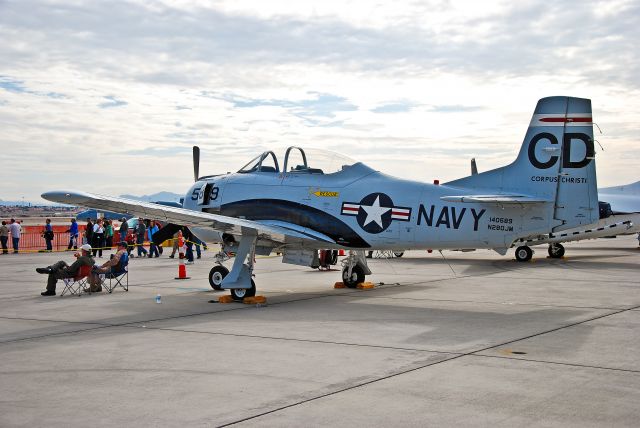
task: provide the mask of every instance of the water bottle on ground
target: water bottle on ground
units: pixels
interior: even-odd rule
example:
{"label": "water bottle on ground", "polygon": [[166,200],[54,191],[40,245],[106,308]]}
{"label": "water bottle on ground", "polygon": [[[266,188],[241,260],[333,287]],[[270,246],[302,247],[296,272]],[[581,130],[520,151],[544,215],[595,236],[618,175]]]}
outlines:
{"label": "water bottle on ground", "polygon": [[156,296],[155,300],[157,304],[163,303],[161,301],[161,295],[158,293]]}

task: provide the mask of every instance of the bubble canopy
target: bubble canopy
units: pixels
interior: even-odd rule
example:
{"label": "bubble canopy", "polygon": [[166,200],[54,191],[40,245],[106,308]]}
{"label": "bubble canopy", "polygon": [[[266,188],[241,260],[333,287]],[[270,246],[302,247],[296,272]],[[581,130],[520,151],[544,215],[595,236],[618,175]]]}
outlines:
{"label": "bubble canopy", "polygon": [[238,173],[280,173],[321,174],[332,174],[340,172],[358,162],[347,156],[335,152],[319,149],[303,149],[294,145],[286,149],[282,165],[273,151],[266,151],[252,159],[239,170]]}

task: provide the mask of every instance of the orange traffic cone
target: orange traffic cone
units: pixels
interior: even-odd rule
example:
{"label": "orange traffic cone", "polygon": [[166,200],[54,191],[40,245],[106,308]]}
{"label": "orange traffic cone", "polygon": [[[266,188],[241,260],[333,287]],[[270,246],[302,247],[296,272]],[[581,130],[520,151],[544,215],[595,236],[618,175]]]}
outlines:
{"label": "orange traffic cone", "polygon": [[181,230],[178,235],[179,257],[179,264],[178,277],[174,277],[176,279],[182,280],[191,278],[187,276],[185,263],[184,260],[184,242]]}

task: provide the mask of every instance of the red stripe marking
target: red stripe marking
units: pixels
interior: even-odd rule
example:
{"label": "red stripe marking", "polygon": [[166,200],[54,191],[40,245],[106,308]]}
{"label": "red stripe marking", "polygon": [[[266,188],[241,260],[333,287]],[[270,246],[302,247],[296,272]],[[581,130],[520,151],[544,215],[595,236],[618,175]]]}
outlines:
{"label": "red stripe marking", "polygon": [[409,215],[409,213],[404,211],[392,211],[392,215],[394,215],[405,216],[405,217]]}
{"label": "red stripe marking", "polygon": [[343,207],[343,210],[346,211],[359,211],[359,208],[345,207]]}
{"label": "red stripe marking", "polygon": [[538,119],[541,121],[539,122],[561,123],[569,122],[570,123],[572,122],[589,123],[592,121],[592,117],[578,117],[574,118],[556,117],[547,117],[549,118],[544,118]]}

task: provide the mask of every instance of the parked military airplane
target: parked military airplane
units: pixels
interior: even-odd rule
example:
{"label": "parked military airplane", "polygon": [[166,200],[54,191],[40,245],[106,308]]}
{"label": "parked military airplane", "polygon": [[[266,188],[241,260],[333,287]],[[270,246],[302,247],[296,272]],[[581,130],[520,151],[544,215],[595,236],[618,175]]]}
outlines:
{"label": "parked military airplane", "polygon": [[[236,300],[256,294],[253,274],[255,255],[282,251],[284,263],[308,265],[316,249],[345,248],[351,250],[343,262],[342,278],[347,286],[354,287],[371,274],[363,252],[368,249],[393,250],[443,248],[489,248],[504,254],[517,239],[578,227],[598,221],[598,202],[593,138],[591,102],[587,99],[559,96],[540,99],[537,105],[517,159],[510,165],[440,185],[428,184],[391,177],[358,162],[333,154],[321,158],[298,147],[287,148],[282,165],[273,151],[263,152],[235,173],[198,177],[196,161],[196,181],[186,195],[183,208],[165,207],[137,201],[82,192],[58,191],[43,193],[43,198],[51,201],[119,212],[126,212],[190,227],[202,240],[222,240],[223,245],[210,279],[220,288],[229,289]],[[224,254],[230,251],[237,253],[230,271],[222,265]],[[531,250],[526,246],[524,252],[531,258]]]}

